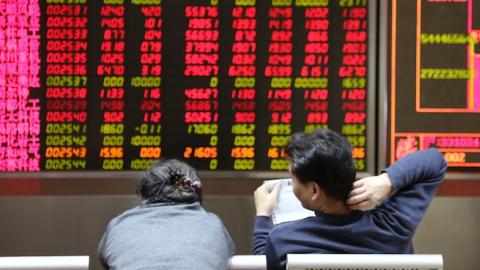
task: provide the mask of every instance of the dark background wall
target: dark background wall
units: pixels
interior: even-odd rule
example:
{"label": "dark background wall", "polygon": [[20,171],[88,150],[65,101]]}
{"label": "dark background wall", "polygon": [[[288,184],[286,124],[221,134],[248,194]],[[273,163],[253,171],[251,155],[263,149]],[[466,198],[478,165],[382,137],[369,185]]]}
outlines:
{"label": "dark background wall", "polygon": [[[97,245],[109,220],[123,211],[137,204],[139,200],[134,195],[110,196],[44,196],[0,197],[0,256],[37,255],[90,255],[91,263],[91,269],[100,269],[96,252]],[[430,207],[424,220],[418,229],[414,241],[417,253],[440,253],[444,255],[446,265],[446,269],[465,270],[477,270],[480,262],[479,254],[480,250],[480,198],[456,197],[436,197]],[[210,195],[205,198],[204,207],[220,216],[231,234],[236,244],[238,254],[249,254],[255,209],[252,196],[220,196]]]}

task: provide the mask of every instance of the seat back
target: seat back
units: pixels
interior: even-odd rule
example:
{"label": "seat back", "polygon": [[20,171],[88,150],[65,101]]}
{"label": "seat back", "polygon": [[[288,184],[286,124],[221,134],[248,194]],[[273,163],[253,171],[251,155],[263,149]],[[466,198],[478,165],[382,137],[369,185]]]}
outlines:
{"label": "seat back", "polygon": [[237,255],[230,258],[228,264],[228,270],[265,270],[266,268],[266,259],[265,255]]}
{"label": "seat back", "polygon": [[439,254],[426,255],[420,254],[287,254],[287,270],[294,270],[350,270],[421,270],[443,270],[443,257]]}
{"label": "seat back", "polygon": [[57,270],[88,270],[89,266],[89,256],[39,256],[33,257],[21,256],[16,257],[0,257],[0,270]]}

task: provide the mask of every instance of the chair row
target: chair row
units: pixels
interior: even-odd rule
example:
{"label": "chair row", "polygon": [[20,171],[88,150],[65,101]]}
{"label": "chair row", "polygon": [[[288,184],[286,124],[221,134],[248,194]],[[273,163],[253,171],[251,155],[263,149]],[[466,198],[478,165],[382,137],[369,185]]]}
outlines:
{"label": "chair row", "polygon": [[[374,269],[386,269],[393,270],[397,269],[436,270],[442,270],[444,265],[442,255],[438,254],[393,254],[292,254],[287,255],[287,270],[322,270],[326,269],[330,270],[343,269],[355,270],[359,269],[363,270]],[[89,266],[89,256],[41,256],[39,257],[0,257],[0,269],[19,270],[87,270]],[[246,255],[237,255],[230,258],[228,270],[262,270],[266,269],[266,260],[265,256]]]}
{"label": "chair row", "polygon": [[[329,270],[344,269],[355,270],[382,269],[394,270],[398,269],[403,270],[409,269],[422,270],[442,270],[444,265],[443,256],[439,254],[289,254],[287,257],[287,270]],[[261,270],[266,269],[266,260],[265,256],[242,255],[232,256],[229,262],[229,270]]]}

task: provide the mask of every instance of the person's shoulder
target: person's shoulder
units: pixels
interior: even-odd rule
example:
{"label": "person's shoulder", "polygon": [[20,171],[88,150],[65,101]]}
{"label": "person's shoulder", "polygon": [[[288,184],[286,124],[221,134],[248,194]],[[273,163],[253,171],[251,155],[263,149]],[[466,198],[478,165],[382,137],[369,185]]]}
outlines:
{"label": "person's shoulder", "polygon": [[207,219],[212,222],[214,222],[219,224],[223,224],[222,220],[221,219],[217,214],[210,212],[204,210],[204,214]]}
{"label": "person's shoulder", "polygon": [[189,204],[186,204],[181,207],[183,207],[190,210],[188,214],[194,216],[198,219],[199,218],[204,219],[204,221],[212,222],[213,221],[222,223],[220,217],[215,214],[204,209],[201,204],[197,202]]}
{"label": "person's shoulder", "polygon": [[141,212],[142,206],[135,206],[135,207],[128,209],[123,212],[112,219],[111,220],[108,225],[108,227],[114,226],[124,221],[125,220],[127,220],[134,216],[138,215],[139,212]]}
{"label": "person's shoulder", "polygon": [[278,224],[271,230],[270,234],[273,235],[282,235],[295,232],[302,229],[303,228],[311,226],[312,221],[316,218],[314,217],[309,217],[299,220],[289,221]]}

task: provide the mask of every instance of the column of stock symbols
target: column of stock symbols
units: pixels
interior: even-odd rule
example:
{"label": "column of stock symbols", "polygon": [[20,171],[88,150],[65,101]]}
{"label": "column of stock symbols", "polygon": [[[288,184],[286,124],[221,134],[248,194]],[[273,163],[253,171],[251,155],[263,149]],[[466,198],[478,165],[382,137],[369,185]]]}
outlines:
{"label": "column of stock symbols", "polygon": [[40,171],[40,100],[36,98],[29,98],[30,91],[38,92],[40,85],[39,71],[40,67],[39,53],[40,49],[40,7],[35,1],[10,1],[0,0],[0,12],[3,17],[0,21],[0,171]]}
{"label": "column of stock symbols", "polygon": [[78,170],[87,168],[87,79],[87,64],[88,60],[87,47],[87,26],[88,20],[87,15],[88,9],[86,4],[46,4],[46,57],[45,61],[46,70],[45,117],[45,148],[45,162],[44,166],[46,170]]}
{"label": "column of stock symbols", "polygon": [[125,141],[124,137],[125,127],[124,121],[125,115],[124,109],[125,105],[124,97],[126,88],[124,87],[125,63],[125,7],[123,3],[119,4],[108,4],[112,1],[104,0],[100,10],[100,28],[104,31],[100,31],[102,40],[100,46],[100,61],[97,67],[96,73],[100,79],[100,90],[99,88],[101,118],[100,133],[102,140],[100,147],[99,154],[102,170],[120,170],[124,168],[124,147]]}
{"label": "column of stock symbols", "polygon": [[162,115],[161,88],[162,60],[162,4],[150,5],[139,5],[141,14],[144,16],[144,26],[145,30],[143,38],[140,45],[140,59],[139,59],[141,70],[139,75],[131,77],[131,86],[134,91],[139,91],[143,93],[139,109],[141,115],[143,115],[142,122],[135,126],[133,135],[131,139],[131,145],[136,148],[135,155],[130,164],[130,169],[137,170],[145,170],[162,155],[162,150],[160,146],[161,142],[161,131],[162,127],[161,123]]}
{"label": "column of stock symbols", "polygon": [[230,154],[233,160],[233,170],[251,170],[255,168],[255,137],[254,132],[256,128],[255,120],[256,92],[255,88],[256,58],[256,39],[257,35],[256,28],[256,13],[255,0],[248,3],[237,1],[232,11],[232,24],[233,32],[232,59],[231,64],[228,70],[228,75],[234,78],[234,87],[231,95],[232,101],[233,121],[231,129],[233,144]]}
{"label": "column of stock symbols", "polygon": [[218,111],[219,101],[218,77],[219,73],[219,17],[218,0],[212,0],[210,5],[200,6],[185,6],[185,15],[188,21],[185,33],[185,67],[184,74],[186,78],[194,78],[201,82],[197,87],[184,89],[185,98],[185,111],[184,118],[188,136],[192,136],[196,137],[198,143],[187,145],[184,151],[184,158],[189,159],[195,159],[208,160],[207,166],[211,170],[215,170],[218,165],[218,127],[219,115]]}

